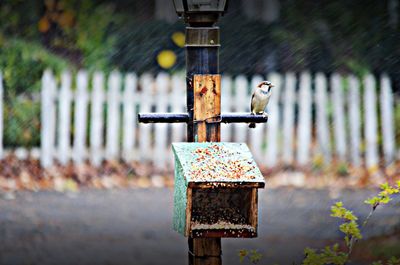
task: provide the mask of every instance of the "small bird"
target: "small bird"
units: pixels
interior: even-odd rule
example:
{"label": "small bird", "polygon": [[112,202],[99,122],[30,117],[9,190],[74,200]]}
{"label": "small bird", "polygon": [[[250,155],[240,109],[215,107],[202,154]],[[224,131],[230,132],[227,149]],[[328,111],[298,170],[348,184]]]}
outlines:
{"label": "small bird", "polygon": [[[254,91],[252,95],[251,102],[251,114],[256,115],[265,115],[264,111],[268,103],[271,96],[271,88],[275,86],[271,82],[267,81],[262,81],[256,88]],[[257,124],[253,123],[249,123],[249,128],[255,128]]]}

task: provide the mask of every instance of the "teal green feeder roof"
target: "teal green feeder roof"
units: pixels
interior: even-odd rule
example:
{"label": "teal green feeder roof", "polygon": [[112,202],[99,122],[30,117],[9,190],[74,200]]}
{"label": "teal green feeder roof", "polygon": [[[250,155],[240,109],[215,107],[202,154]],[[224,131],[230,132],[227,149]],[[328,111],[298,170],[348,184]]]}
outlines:
{"label": "teal green feeder roof", "polygon": [[253,187],[263,188],[265,184],[264,178],[256,164],[248,147],[245,143],[234,143],[220,142],[216,143],[210,142],[204,143],[173,143],[172,145],[176,160],[180,164],[178,165],[184,177],[186,186],[193,187],[201,183],[211,185],[215,184],[219,186],[228,185],[242,185],[246,184]]}

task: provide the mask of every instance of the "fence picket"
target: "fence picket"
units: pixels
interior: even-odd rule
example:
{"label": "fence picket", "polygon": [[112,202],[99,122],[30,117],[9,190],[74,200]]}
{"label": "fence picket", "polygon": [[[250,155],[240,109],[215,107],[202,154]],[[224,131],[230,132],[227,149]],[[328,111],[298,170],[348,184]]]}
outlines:
{"label": "fence picket", "polygon": [[107,113],[106,150],[106,159],[117,159],[119,152],[119,137],[120,115],[120,96],[121,78],[119,72],[113,71],[110,75],[108,80],[107,103]]}
{"label": "fence picket", "polygon": [[[234,99],[235,105],[235,111],[238,112],[250,112],[250,101],[247,88],[248,86],[247,80],[245,76],[240,75],[236,77],[235,82],[235,95]],[[237,142],[246,142],[246,138],[248,129],[248,125],[239,123],[237,123],[233,125],[234,131],[234,141]]]}
{"label": "fence picket", "polygon": [[322,156],[325,166],[331,162],[331,138],[329,126],[329,122],[327,110],[328,103],[327,92],[327,83],[326,76],[321,73],[317,73],[315,79],[315,93],[316,115],[316,123],[317,145],[317,156]]}
{"label": "fence picket", "polygon": [[[169,98],[170,108],[173,113],[182,113],[186,112],[186,102],[185,93],[186,95],[185,86],[185,79],[184,75],[180,74],[174,74],[171,79],[171,91],[169,94]],[[177,123],[173,123],[171,126],[171,142],[178,142],[185,141],[184,137],[186,134],[186,124]],[[174,165],[174,156],[171,155],[169,161],[168,160],[169,165]]]}
{"label": "fence picket", "polygon": [[88,77],[86,72],[81,70],[77,75],[77,89],[75,95],[75,114],[74,118],[75,126],[75,131],[73,147],[73,161],[78,164],[83,162],[86,157],[86,142],[87,120],[87,116],[88,94],[87,90],[88,82]]}
{"label": "fence picket", "polygon": [[364,78],[364,86],[365,90],[364,95],[364,105],[365,141],[366,150],[365,153],[365,160],[367,168],[370,169],[376,168],[378,164],[377,143],[377,117],[376,110],[377,112],[376,103],[376,85],[375,78],[370,74]]}
{"label": "fence picket", "polygon": [[71,76],[70,72],[66,71],[62,73],[61,80],[61,87],[59,93],[59,98],[58,102],[59,106],[58,121],[58,159],[61,165],[66,165],[70,158],[71,152],[70,132],[71,118],[71,102],[72,98],[71,87]]}
{"label": "fence picket", "polygon": [[[230,76],[225,76],[225,74],[222,78],[222,83],[221,87],[222,91],[221,96],[221,112],[224,113],[231,112],[232,110],[232,80]],[[222,123],[221,126],[221,141],[226,142],[230,142],[232,133],[231,134],[232,126],[229,124]]]}
{"label": "fence picket", "polygon": [[104,137],[103,128],[104,106],[104,75],[100,72],[96,72],[93,76],[93,85],[91,97],[91,116],[90,139],[90,150],[91,154],[90,157],[91,163],[95,166],[100,166],[103,158],[103,141]]}
{"label": "fence picket", "polygon": [[42,127],[41,134],[41,163],[42,167],[48,167],[53,164],[53,160],[55,140],[55,114],[56,110],[54,102],[54,98],[56,89],[55,81],[51,71],[50,70],[46,70],[43,75],[42,79],[41,102],[41,123]]}
{"label": "fence picket", "polygon": [[309,72],[305,72],[301,74],[300,80],[298,97],[299,105],[299,121],[297,127],[297,161],[299,165],[305,165],[309,163],[310,152],[311,136],[311,113],[312,115],[311,104],[312,99],[311,92],[311,77]]}
{"label": "fence picket", "polygon": [[358,79],[354,76],[349,76],[349,89],[348,96],[349,118],[349,123],[350,153],[351,160],[353,165],[358,166],[361,164],[360,151],[361,135],[360,137],[361,132],[360,113],[360,97],[359,90],[360,84]]}
{"label": "fence picket", "polygon": [[126,75],[125,80],[123,102],[123,142],[122,147],[123,151],[122,153],[124,160],[129,162],[134,160],[136,152],[135,148],[136,130],[137,116],[135,112],[135,108],[137,103],[136,100],[137,76],[134,73],[130,73]]}
{"label": "fence picket", "polygon": [[[140,81],[141,92],[140,101],[140,112],[147,113],[151,111],[152,101],[153,79],[151,75],[146,73],[141,76]],[[153,156],[151,145],[151,130],[153,126],[152,124],[139,124],[140,138],[139,144],[139,148],[141,155],[140,159],[143,161],[149,161]]]}
{"label": "fence picket", "polygon": [[0,159],[2,159],[3,155],[3,95],[3,81],[2,74],[0,71]]}
{"label": "fence picket", "polygon": [[283,93],[284,97],[283,102],[284,100],[283,121],[283,139],[284,139],[282,147],[282,159],[284,163],[289,164],[293,163],[293,147],[294,129],[295,101],[294,103],[295,97],[295,92],[296,78],[293,73],[287,73],[285,76],[285,85]]}
{"label": "fence picket", "polygon": [[394,116],[393,112],[394,108],[393,99],[393,94],[389,78],[386,74],[381,77],[381,93],[380,98],[381,120],[382,129],[383,147],[383,151],[385,163],[387,165],[391,164],[394,160],[395,154],[395,147],[394,124]]}
{"label": "fence picket", "polygon": [[[249,130],[249,141],[250,147],[254,156],[254,157],[257,161],[261,161],[263,158],[263,138],[265,125],[263,124],[256,124],[256,128]],[[263,78],[262,77],[257,75],[252,78],[250,87],[253,91],[261,81],[262,82]],[[250,99],[248,103],[250,106]]]}
{"label": "fence picket", "polygon": [[276,73],[272,73],[268,76],[268,80],[269,80],[276,86],[272,88],[272,94],[267,108],[268,112],[268,121],[266,126],[267,134],[266,138],[267,142],[266,141],[267,146],[266,153],[264,161],[268,166],[272,167],[277,165],[279,152],[279,134],[278,136],[279,128],[279,124],[281,114],[279,108],[279,101],[282,83],[281,76]]}
{"label": "fence picket", "polygon": [[343,94],[342,77],[337,74],[333,74],[331,78],[332,93],[333,113],[333,121],[335,149],[338,159],[342,161],[346,161],[346,137],[345,122],[344,107]]}
{"label": "fence picket", "polygon": [[[158,170],[162,170],[166,168],[167,155],[172,156],[172,153],[167,153],[166,146],[167,148],[167,134],[168,124],[164,123],[160,123],[155,125],[155,153],[154,151],[155,156],[153,159],[155,168]],[[168,105],[167,100],[167,94],[170,80],[168,75],[165,73],[159,73],[156,78],[156,89],[157,87],[156,93],[157,103],[156,112],[163,113],[167,112]]]}
{"label": "fence picket", "polygon": [[[185,88],[184,76],[175,73],[172,77],[172,90],[170,94],[170,99],[171,109],[173,113],[181,113],[186,111],[185,102],[186,104],[185,93],[186,93]],[[172,142],[177,142],[184,141],[184,137],[186,129],[186,125],[177,123],[172,125]]]}

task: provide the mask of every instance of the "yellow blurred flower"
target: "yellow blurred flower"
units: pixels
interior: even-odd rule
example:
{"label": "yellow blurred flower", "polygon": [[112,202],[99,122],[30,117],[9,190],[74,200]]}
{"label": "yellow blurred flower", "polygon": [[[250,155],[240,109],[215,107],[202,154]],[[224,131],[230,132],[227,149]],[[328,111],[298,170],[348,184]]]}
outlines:
{"label": "yellow blurred flower", "polygon": [[157,54],[157,62],[161,68],[168,69],[175,65],[177,58],[176,54],[171,50],[164,50]]}
{"label": "yellow blurred flower", "polygon": [[72,27],[72,26],[74,22],[74,15],[72,11],[68,10],[67,10],[63,12],[62,12],[59,17],[58,20],[58,24],[63,28],[68,28]]}
{"label": "yellow blurred flower", "polygon": [[174,32],[172,35],[171,39],[172,39],[175,44],[179,47],[184,47],[185,43],[185,37],[184,33],[180,32]]}
{"label": "yellow blurred flower", "polygon": [[50,23],[48,19],[46,18],[48,17],[43,17],[39,20],[38,24],[38,28],[40,32],[44,33],[48,31],[50,27]]}

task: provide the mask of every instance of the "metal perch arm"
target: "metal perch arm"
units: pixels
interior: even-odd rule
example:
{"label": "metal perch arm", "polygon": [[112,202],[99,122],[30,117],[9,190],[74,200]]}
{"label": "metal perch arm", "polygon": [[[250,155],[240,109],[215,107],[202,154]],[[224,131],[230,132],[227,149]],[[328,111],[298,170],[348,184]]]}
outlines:
{"label": "metal perch arm", "polygon": [[[185,113],[138,113],[138,119],[139,123],[189,123],[189,114]],[[222,113],[221,116],[221,123],[266,123],[268,120],[268,115],[253,115],[249,113]]]}

